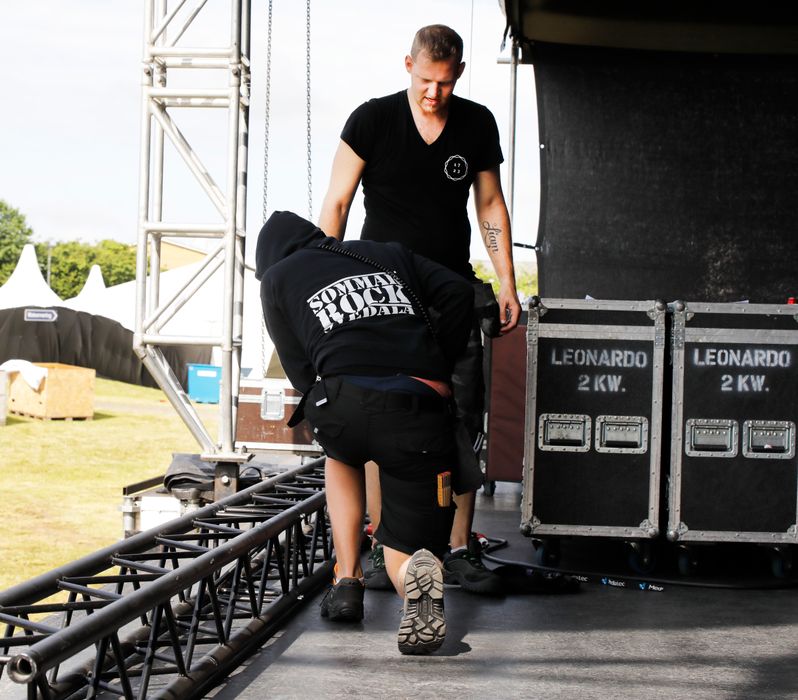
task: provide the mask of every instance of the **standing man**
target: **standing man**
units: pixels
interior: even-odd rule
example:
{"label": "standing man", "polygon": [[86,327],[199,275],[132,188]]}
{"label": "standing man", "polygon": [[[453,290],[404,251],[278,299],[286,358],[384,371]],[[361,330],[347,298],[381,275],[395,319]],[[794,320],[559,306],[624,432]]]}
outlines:
{"label": "standing man", "polygon": [[[503,334],[517,326],[520,310],[515,284],[509,216],[500,184],[499,166],[503,159],[495,119],[486,107],[453,95],[454,87],[464,70],[462,38],[445,25],[431,25],[418,30],[404,65],[410,77],[409,89],[364,103],[352,113],[344,127],[333,164],[330,184],[322,208],[319,225],[328,235],[340,239],[344,236],[349,210],[357,187],[362,181],[366,216],[361,235],[362,240],[399,241],[415,252],[442,264],[471,282],[478,281],[469,262],[471,232],[466,208],[472,188],[480,233],[500,283],[498,299]],[[482,565],[479,549],[471,534],[476,493],[472,492],[455,497],[457,509],[450,539],[451,550],[443,564],[447,583],[458,583],[467,591],[493,594],[501,592],[500,580]],[[468,348],[455,367],[452,379],[457,410],[477,450],[482,440],[484,394],[481,335],[475,320]],[[380,517],[371,498],[369,512],[373,522]],[[370,471],[369,492],[376,481]],[[376,566],[382,563],[380,556],[372,556]]]}
{"label": "standing man", "polygon": [[[362,621],[364,591],[359,557],[365,511],[363,465],[370,459],[379,464],[383,503],[381,523],[376,535],[383,542],[388,574],[405,604],[397,640],[402,654],[425,654],[440,648],[445,636],[443,576],[439,560],[445,553],[452,525],[451,478],[457,464],[449,382],[453,363],[468,339],[474,289],[461,277],[395,243],[352,241],[341,243],[325,236],[318,227],[290,212],[274,212],[260,231],[256,255],[256,278],[261,280],[261,297],[266,325],[290,382],[304,394],[290,425],[306,416],[326,454],[325,477],[328,507],[336,555],[335,578],[322,604],[321,615],[335,621]],[[432,308],[439,319],[434,327],[426,309]]]}

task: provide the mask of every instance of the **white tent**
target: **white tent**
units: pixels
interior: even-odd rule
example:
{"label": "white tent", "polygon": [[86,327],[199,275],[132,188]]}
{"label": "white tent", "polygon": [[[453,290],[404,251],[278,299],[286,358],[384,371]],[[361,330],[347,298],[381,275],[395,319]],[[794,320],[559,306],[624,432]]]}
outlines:
{"label": "white tent", "polygon": [[[184,304],[163,327],[161,332],[170,335],[199,335],[220,336],[222,332],[224,293],[223,271],[219,269],[201,286],[190,294]],[[254,369],[253,376],[258,376],[263,364],[267,367],[275,347],[271,340],[262,329],[262,310],[260,298],[260,285],[251,269],[245,269],[241,366]],[[122,325],[133,329],[135,305],[135,281],[106,288],[106,302],[110,307],[103,314],[119,321]],[[181,297],[187,293],[181,291],[186,284],[196,273],[201,262],[160,273],[160,299],[162,304],[177,295]],[[212,362],[219,363],[218,347],[214,352]],[[123,318],[124,311],[130,314]]]}
{"label": "white tent", "polygon": [[25,244],[15,269],[5,284],[0,287],[0,309],[4,309],[25,306],[51,307],[56,306],[63,306],[63,302],[57,294],[50,289],[43,277],[39,268],[33,244]]}
{"label": "white tent", "polygon": [[[33,245],[26,245],[14,272],[5,285],[0,288],[0,308],[28,306],[61,306],[115,320],[130,331],[135,329],[136,281],[106,287],[99,267],[94,264],[80,294],[64,302],[48,287],[39,270]],[[220,336],[222,331],[223,279],[222,269],[218,270],[200,287],[190,292],[181,291],[200,268],[202,261],[160,273],[160,298],[162,304],[176,296],[186,300],[176,313],[163,326],[161,333],[182,336]],[[268,366],[273,350],[273,344],[268,336],[262,334],[262,316],[259,284],[254,278],[254,272],[248,268],[245,273],[243,336],[241,364],[254,370],[253,375],[258,376],[263,365]],[[219,358],[214,355],[214,363]]]}
{"label": "white tent", "polygon": [[90,313],[96,313],[95,308],[96,300],[101,297],[106,288],[101,270],[99,266],[95,264],[91,268],[87,279],[78,295],[64,301],[63,306],[78,311],[84,311]]}
{"label": "white tent", "polygon": [[[223,277],[222,270],[217,270],[203,285],[189,293],[183,289],[203,263],[199,262],[160,273],[160,299],[162,304],[176,297],[186,299],[177,312],[163,326],[161,332],[168,335],[189,336],[220,336],[222,331]],[[134,331],[136,282],[132,281],[107,287],[89,284],[89,279],[80,294],[63,304],[79,310],[106,317],[116,321],[126,328]],[[243,340],[241,364],[254,369],[257,376],[263,363],[267,366],[273,352],[273,344],[268,335],[262,336],[262,313],[260,299],[260,286],[251,270],[245,271],[243,334]],[[77,302],[80,297],[79,306],[73,306],[71,302]],[[219,360],[214,356],[214,363]]]}

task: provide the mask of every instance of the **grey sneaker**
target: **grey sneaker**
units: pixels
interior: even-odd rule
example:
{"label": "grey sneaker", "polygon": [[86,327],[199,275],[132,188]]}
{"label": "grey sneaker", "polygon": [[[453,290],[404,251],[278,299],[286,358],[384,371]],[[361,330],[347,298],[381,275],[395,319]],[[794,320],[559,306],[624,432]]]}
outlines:
{"label": "grey sneaker", "polygon": [[354,622],[361,621],[364,616],[364,587],[359,578],[341,578],[338,582],[330,587],[322,600],[320,613],[322,617],[328,618],[332,621],[347,621]]}
{"label": "grey sneaker", "polygon": [[481,556],[481,546],[472,533],[466,548],[455,552],[449,552],[443,559],[444,583],[451,585],[459,585],[463,590],[473,593],[488,595],[501,595],[505,592],[501,578],[483,564]]}
{"label": "grey sneaker", "polygon": [[366,569],[364,573],[364,584],[367,589],[378,590],[393,590],[393,585],[388,575],[385,563],[383,545],[376,543],[369,553],[370,564]]}
{"label": "grey sneaker", "polygon": [[446,630],[444,607],[443,574],[440,565],[432,553],[425,549],[420,549],[414,553],[409,562],[405,576],[405,595],[403,613],[398,632],[398,646],[401,653],[408,655],[428,654],[438,649],[444,641]]}

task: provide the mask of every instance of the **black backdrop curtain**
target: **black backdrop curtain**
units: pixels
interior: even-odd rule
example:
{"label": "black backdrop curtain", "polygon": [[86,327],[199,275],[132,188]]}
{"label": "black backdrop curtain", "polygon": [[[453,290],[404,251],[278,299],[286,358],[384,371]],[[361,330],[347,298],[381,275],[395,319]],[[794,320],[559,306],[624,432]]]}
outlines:
{"label": "black backdrop curtain", "polygon": [[540,292],[550,297],[722,301],[782,302],[798,293],[798,67],[797,57],[718,55],[609,49],[534,43],[531,48],[537,84],[541,150],[541,217],[538,242]]}

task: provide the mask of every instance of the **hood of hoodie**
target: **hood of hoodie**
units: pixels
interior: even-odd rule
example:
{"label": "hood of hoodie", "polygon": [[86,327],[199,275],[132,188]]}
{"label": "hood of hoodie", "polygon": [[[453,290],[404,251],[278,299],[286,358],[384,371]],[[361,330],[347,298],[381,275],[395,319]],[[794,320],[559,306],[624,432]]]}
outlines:
{"label": "hood of hoodie", "polygon": [[309,221],[289,211],[275,211],[264,224],[259,234],[256,249],[256,268],[255,277],[259,281],[270,267],[298,250],[319,243],[327,237],[319,228]]}

